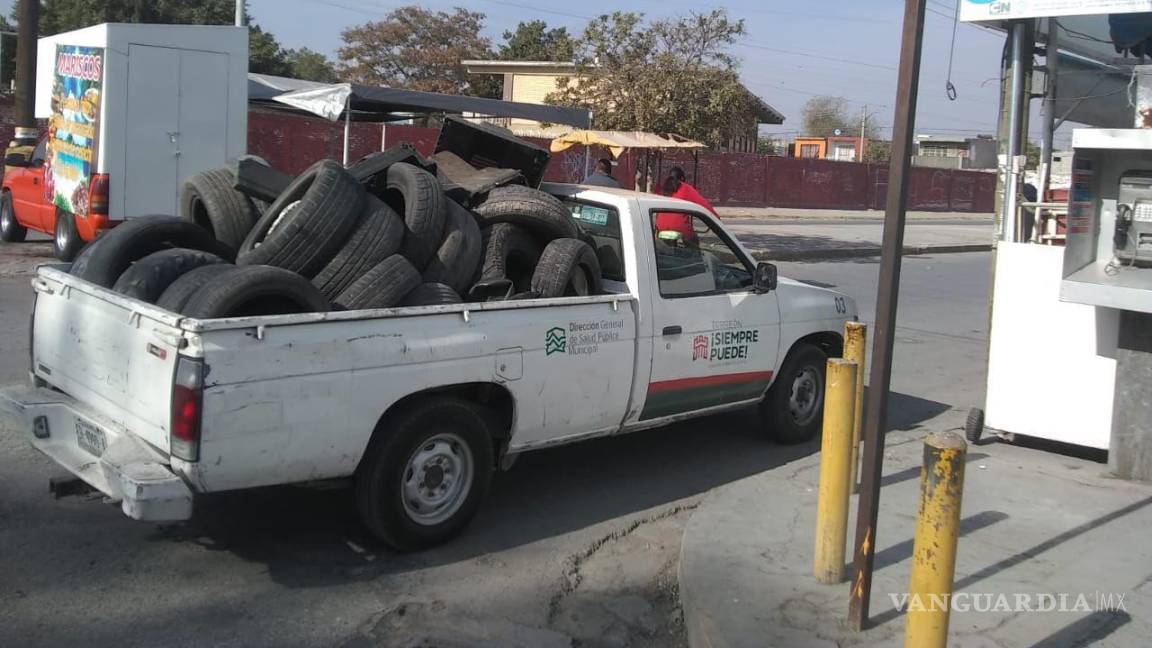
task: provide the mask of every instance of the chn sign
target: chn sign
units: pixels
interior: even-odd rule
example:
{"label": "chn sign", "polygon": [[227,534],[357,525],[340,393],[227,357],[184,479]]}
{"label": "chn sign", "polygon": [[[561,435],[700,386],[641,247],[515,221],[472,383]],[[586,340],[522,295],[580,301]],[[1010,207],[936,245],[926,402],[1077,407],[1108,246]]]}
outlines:
{"label": "chn sign", "polygon": [[1025,18],[1145,12],[1152,12],[1152,0],[961,0],[960,21],[990,21]]}

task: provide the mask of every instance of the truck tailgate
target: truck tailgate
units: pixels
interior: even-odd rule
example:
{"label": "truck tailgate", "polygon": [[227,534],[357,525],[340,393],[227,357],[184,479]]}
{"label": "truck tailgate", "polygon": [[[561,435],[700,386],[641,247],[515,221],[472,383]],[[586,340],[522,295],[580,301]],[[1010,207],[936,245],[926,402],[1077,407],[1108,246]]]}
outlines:
{"label": "truck tailgate", "polygon": [[41,267],[32,282],[37,294],[33,325],[32,364],[35,375],[162,451],[168,451],[171,394],[177,352],[183,342],[178,316],[68,275],[59,267]]}

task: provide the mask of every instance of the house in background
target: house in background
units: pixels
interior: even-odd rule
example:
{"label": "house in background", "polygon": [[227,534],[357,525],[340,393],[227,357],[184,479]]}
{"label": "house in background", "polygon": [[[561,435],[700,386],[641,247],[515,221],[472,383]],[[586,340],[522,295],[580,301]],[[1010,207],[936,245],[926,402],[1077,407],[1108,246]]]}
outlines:
{"label": "house in background", "polygon": [[862,142],[860,136],[843,136],[815,137],[797,137],[790,153],[792,157],[803,158],[826,159],[840,161],[860,161],[862,157],[861,147],[865,152],[867,148],[866,140]]}
{"label": "house in background", "polygon": [[916,135],[915,140],[917,151],[912,160],[912,165],[936,168],[957,169],[996,169],[998,143],[992,136],[984,135],[972,138],[936,135]]}
{"label": "house in background", "polygon": [[[577,76],[576,64],[569,62],[476,60],[462,60],[468,74],[502,75],[503,79],[503,100],[544,105],[547,95],[559,90],[559,78]],[[737,152],[753,152],[757,150],[759,124],[777,125],[784,123],[784,116],[747,89],[756,109],[746,117],[746,122],[741,128],[743,134],[730,140],[722,149]],[[571,128],[546,124],[524,119],[497,119],[485,118],[485,120],[507,127],[518,136],[552,138],[568,132]]]}

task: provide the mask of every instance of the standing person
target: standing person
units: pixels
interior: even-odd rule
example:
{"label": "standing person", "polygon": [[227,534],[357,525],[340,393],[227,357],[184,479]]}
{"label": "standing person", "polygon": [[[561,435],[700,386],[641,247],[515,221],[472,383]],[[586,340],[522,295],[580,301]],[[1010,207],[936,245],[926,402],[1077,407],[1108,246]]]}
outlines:
{"label": "standing person", "polygon": [[621,184],[612,176],[612,162],[606,158],[599,158],[596,163],[593,172],[586,177],[583,184],[594,186],[600,186],[614,188],[621,188]]}
{"label": "standing person", "polygon": [[664,184],[664,195],[689,201],[701,206],[719,218],[719,214],[715,210],[696,188],[686,182],[685,172],[679,166],[673,166],[669,171],[669,175]]}
{"label": "standing person", "polygon": [[[669,176],[664,180],[662,194],[669,197],[685,200],[696,204],[704,208],[718,218],[720,217],[708,201],[693,187],[686,181],[684,172],[679,166],[673,166],[669,171]],[[658,212],[655,217],[655,226],[658,231],[666,231],[679,232],[684,243],[695,243],[697,236],[693,226],[692,217],[687,214],[676,212]]]}

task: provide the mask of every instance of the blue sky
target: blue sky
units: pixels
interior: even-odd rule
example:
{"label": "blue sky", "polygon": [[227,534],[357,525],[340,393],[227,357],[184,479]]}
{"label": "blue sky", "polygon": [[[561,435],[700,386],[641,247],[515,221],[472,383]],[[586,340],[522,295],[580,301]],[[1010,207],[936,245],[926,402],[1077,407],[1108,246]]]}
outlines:
{"label": "blue sky", "polygon": [[[825,94],[845,97],[856,114],[867,103],[870,120],[881,127],[881,136],[889,137],[893,113],[903,2],[899,0],[831,0],[802,2],[795,0],[729,0],[722,4],[705,4],[679,0],[630,0],[626,2],[537,0],[424,0],[418,4],[435,10],[461,6],[487,15],[486,34],[494,41],[521,21],[539,19],[579,34],[589,17],[617,10],[638,11],[655,18],[723,7],[746,22],[748,35],[732,52],[741,60],[741,74],[747,86],[788,117],[784,125],[766,130],[793,136],[800,127],[800,108],[812,95]],[[952,77],[959,95],[956,101],[949,101],[944,92],[956,0],[928,0],[928,7],[916,132],[969,136],[994,132],[998,108],[998,68],[1003,36],[963,22],[957,27]],[[376,0],[249,0],[249,10],[256,22],[290,48],[306,46],[332,56],[341,44],[340,32],[345,28],[381,18],[391,10],[408,3]]]}
{"label": "blue sky", "polygon": [[[856,114],[867,103],[871,121],[882,127],[882,136],[889,137],[892,122],[903,5],[901,0],[826,0],[822,2],[731,0],[722,4],[705,4],[683,0],[652,0],[563,2],[555,0],[424,0],[420,5],[438,10],[459,6],[487,14],[486,34],[494,41],[521,21],[539,19],[579,34],[589,17],[617,10],[637,11],[652,17],[672,16],[724,6],[733,17],[745,19],[748,35],[733,51],[741,61],[741,75],[747,86],[788,117],[784,125],[765,130],[794,136],[800,127],[800,110],[806,100],[817,94],[843,96]],[[944,92],[955,9],[954,0],[929,0],[916,132],[965,135],[994,132],[998,108],[998,69],[1003,36],[962,22],[956,30],[953,78],[959,97],[950,102]],[[334,56],[343,28],[378,19],[404,2],[362,0],[249,0],[252,17],[289,47],[307,46]]]}

